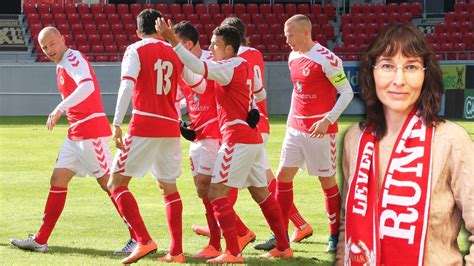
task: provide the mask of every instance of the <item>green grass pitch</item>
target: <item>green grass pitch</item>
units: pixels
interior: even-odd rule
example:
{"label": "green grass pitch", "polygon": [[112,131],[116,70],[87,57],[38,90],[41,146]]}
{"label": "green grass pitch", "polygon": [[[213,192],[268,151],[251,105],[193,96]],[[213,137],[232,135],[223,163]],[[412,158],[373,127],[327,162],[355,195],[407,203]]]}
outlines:
{"label": "green grass pitch", "polygon": [[[40,224],[49,187],[49,180],[55,160],[66,134],[67,128],[64,117],[52,132],[47,131],[45,125],[46,117],[0,117],[0,264],[5,265],[119,265],[121,257],[112,256],[112,251],[121,248],[128,239],[128,232],[105,193],[100,188],[93,178],[74,178],[70,184],[65,208],[49,241],[49,251],[45,254],[26,252],[11,247],[8,240],[12,237],[23,238],[29,233],[35,233]],[[335,256],[324,253],[329,229],[325,217],[323,195],[316,178],[309,177],[306,173],[300,172],[295,180],[295,202],[301,213],[314,228],[314,235],[301,243],[292,245],[296,258],[289,261],[269,261],[258,259],[259,252],[248,246],[244,252],[247,263],[251,265],[332,265]],[[182,174],[178,181],[178,185],[184,206],[183,215],[183,245],[189,264],[203,264],[203,262],[191,259],[189,257],[207,244],[207,238],[195,235],[190,229],[192,224],[205,224],[204,207],[196,195],[189,167],[188,158],[189,143],[183,139],[183,161]],[[149,173],[145,178],[137,178],[132,181],[130,187],[139,204],[141,213],[152,236],[158,244],[158,255],[163,255],[168,251],[169,240],[163,200]],[[236,210],[248,226],[257,233],[257,243],[267,238],[269,230],[260,210],[247,191],[242,190],[236,205]],[[275,173],[278,166],[281,144],[285,131],[286,116],[272,116],[270,120],[272,133],[267,148],[272,168]],[[340,119],[340,133],[344,131],[361,117],[347,116]],[[139,265],[157,265],[157,254],[140,260]],[[458,121],[469,133],[474,140],[474,122]],[[467,252],[467,235],[464,231],[460,235],[458,241],[463,252]],[[342,134],[339,134],[339,144],[342,140]],[[341,172],[338,168],[338,178]]]}

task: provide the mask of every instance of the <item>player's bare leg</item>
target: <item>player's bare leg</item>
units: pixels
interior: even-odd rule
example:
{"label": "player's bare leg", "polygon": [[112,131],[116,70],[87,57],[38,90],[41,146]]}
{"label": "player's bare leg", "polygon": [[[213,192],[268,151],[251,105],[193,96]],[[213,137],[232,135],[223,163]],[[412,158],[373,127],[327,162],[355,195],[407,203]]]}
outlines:
{"label": "player's bare leg", "polygon": [[200,259],[209,259],[214,258],[222,254],[221,249],[220,240],[221,236],[221,232],[214,215],[213,211],[212,206],[208,198],[209,189],[211,181],[212,176],[199,173],[193,177],[198,197],[202,199],[204,205],[206,210],[205,214],[207,222],[207,226],[201,226],[193,225],[192,228],[195,233],[204,235],[208,234],[209,238],[209,244],[193,256],[193,258]]}
{"label": "player's bare leg", "polygon": [[65,204],[68,184],[74,176],[75,172],[71,170],[63,168],[55,168],[50,179],[50,190],[45,207],[42,224],[38,231],[35,235],[22,240],[14,239],[10,240],[11,244],[21,249],[23,249],[38,252],[47,252],[47,242],[53,230],[55,225],[61,214]]}
{"label": "player's bare leg", "polygon": [[123,265],[135,262],[147,255],[156,252],[157,246],[155,242],[151,238],[141,217],[137,203],[133,195],[129,190],[128,187],[131,177],[116,173],[112,173],[107,186],[112,195],[112,196],[118,207],[119,211],[134,231],[138,242],[135,248],[129,256],[122,260]]}
{"label": "player's bare leg", "polygon": [[259,205],[266,219],[268,224],[272,231],[275,236],[276,242],[276,247],[266,254],[262,255],[262,257],[269,258],[293,258],[293,253],[290,247],[287,235],[279,206],[274,197],[268,191],[267,187],[249,187],[248,189],[253,198]]}
{"label": "player's bare leg", "polygon": [[322,188],[324,193],[325,199],[326,213],[328,218],[330,229],[330,235],[328,239],[328,244],[326,252],[335,252],[338,240],[338,236],[340,220],[340,210],[341,198],[336,180],[335,175],[327,177],[318,177]]}
{"label": "player's bare leg", "polygon": [[179,192],[176,183],[176,179],[170,181],[166,181],[158,180],[157,184],[162,196],[164,197],[167,218],[168,226],[171,238],[169,253],[159,259],[160,261],[165,262],[171,262],[184,263],[185,259],[182,248],[182,213],[183,207]]}
{"label": "player's bare leg", "polygon": [[211,184],[209,189],[208,198],[213,208],[214,215],[217,219],[226,243],[226,252],[219,256],[213,259],[207,260],[207,262],[212,264],[217,263],[243,263],[244,261],[240,251],[235,223],[235,214],[229,202],[227,195],[232,188],[222,184]]}

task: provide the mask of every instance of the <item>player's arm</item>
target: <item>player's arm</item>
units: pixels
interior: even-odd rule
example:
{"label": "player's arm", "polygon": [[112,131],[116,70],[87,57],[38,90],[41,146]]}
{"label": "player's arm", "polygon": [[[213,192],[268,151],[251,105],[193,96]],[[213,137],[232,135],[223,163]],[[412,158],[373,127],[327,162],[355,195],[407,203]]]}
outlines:
{"label": "player's arm", "polygon": [[121,69],[121,81],[118,94],[113,122],[114,128],[114,136],[113,138],[117,148],[123,149],[123,145],[121,125],[125,116],[133,94],[133,89],[135,85],[136,79],[140,70],[140,61],[136,50],[129,47],[126,52],[123,59]]}
{"label": "player's arm", "polygon": [[263,80],[262,80],[260,67],[257,65],[255,65],[254,68],[254,82],[253,87],[254,101],[257,103],[266,99],[266,92],[263,84]]}
{"label": "player's arm", "polygon": [[202,93],[206,90],[207,83],[203,76],[195,73],[185,66],[183,69],[182,76],[183,81],[194,91],[198,93]]}
{"label": "player's arm", "polygon": [[71,94],[58,104],[48,117],[47,124],[47,129],[52,130],[62,114],[71,108],[79,104],[89,97],[93,92],[95,88],[89,68],[87,63],[82,56],[76,56],[78,64],[74,66],[68,61],[69,64],[66,69],[77,85],[76,89]]}

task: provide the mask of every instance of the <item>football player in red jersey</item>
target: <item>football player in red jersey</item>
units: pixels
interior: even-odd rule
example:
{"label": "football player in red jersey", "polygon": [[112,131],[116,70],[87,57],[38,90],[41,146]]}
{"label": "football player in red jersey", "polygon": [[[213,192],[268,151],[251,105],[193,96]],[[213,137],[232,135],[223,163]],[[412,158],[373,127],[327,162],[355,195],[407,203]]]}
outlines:
{"label": "football player in red jersey", "polygon": [[[352,100],[353,94],[350,84],[345,75],[341,59],[319,43],[312,40],[310,19],[303,15],[295,15],[285,22],[284,31],[288,44],[292,49],[288,61],[293,88],[292,101],[288,118],[288,128],[283,142],[279,170],[277,176],[277,191],[276,195],[281,208],[285,225],[288,226],[289,211],[293,203],[293,179],[300,168],[306,166],[310,176],[318,176],[325,196],[326,211],[330,227],[330,233],[327,250],[329,252],[335,252],[338,236],[340,217],[340,196],[335,177],[336,171],[336,135],[338,130],[337,121],[339,117]],[[340,97],[336,98],[339,92]]]}
{"label": "football player in red jersey", "polygon": [[[44,212],[43,221],[37,233],[32,237],[22,240],[11,239],[11,243],[18,248],[39,252],[47,252],[47,242],[54,227],[61,214],[65,204],[68,184],[74,176],[83,176],[88,175],[96,177],[101,188],[108,193],[107,186],[111,156],[108,144],[111,134],[109,123],[105,114],[100,95],[100,89],[94,72],[86,57],[81,53],[66,46],[64,38],[55,27],[46,27],[39,32],[38,41],[43,51],[57,66],[57,85],[63,99],[49,115],[46,123],[48,130],[52,130],[61,116],[65,113],[69,123],[69,128],[67,137],[64,141],[58,156],[57,161],[50,180],[51,185]],[[132,237],[134,232],[129,230]]]}
{"label": "football player in red jersey", "polygon": [[268,191],[263,165],[263,142],[257,128],[251,128],[246,121],[251,107],[253,86],[261,86],[261,81],[255,81],[253,71],[245,60],[236,56],[240,43],[240,35],[235,27],[227,26],[221,26],[215,29],[211,41],[210,50],[214,61],[201,61],[181,45],[174,32],[170,21],[166,22],[162,18],[156,21],[156,27],[162,36],[169,41],[180,58],[182,62],[194,72],[208,79],[215,81],[215,91],[217,107],[218,120],[222,136],[222,144],[218,153],[208,197],[213,207],[214,213],[218,221],[226,242],[226,253],[206,262],[211,263],[240,263],[244,262],[238,243],[235,222],[235,214],[229,203],[227,195],[231,188],[248,188],[253,198],[259,205],[277,240],[276,248],[262,256],[269,258],[277,257],[282,258],[292,258],[293,254],[283,227],[281,213],[275,200]]}

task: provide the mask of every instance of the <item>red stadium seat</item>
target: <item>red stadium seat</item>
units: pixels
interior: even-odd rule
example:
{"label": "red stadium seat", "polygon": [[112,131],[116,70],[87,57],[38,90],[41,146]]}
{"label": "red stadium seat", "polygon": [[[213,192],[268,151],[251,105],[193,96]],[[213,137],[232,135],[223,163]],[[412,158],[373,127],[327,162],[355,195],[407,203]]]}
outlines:
{"label": "red stadium seat", "polygon": [[254,45],[255,48],[261,52],[264,53],[266,52],[266,46],[263,44],[257,44],[259,45]]}
{"label": "red stadium seat", "polygon": [[82,13],[84,14],[80,14],[81,20],[82,23],[85,24],[90,24],[94,23],[94,18],[92,14],[88,13]]}
{"label": "red stadium seat", "polygon": [[374,13],[374,5],[371,3],[365,3],[362,7],[362,13],[365,17],[366,16],[370,14]]}
{"label": "red stadium seat", "polygon": [[[342,32],[343,37],[347,35],[352,33],[353,25],[355,24],[345,24],[347,25],[343,25],[341,30]],[[313,24],[313,26],[314,28],[314,25],[318,25],[317,24]]]}
{"label": "red stadium seat", "polygon": [[472,31],[473,27],[472,29],[472,23],[468,21],[467,22],[463,22],[460,24],[459,31],[460,32],[464,34]]}
{"label": "red stadium seat", "polygon": [[129,13],[129,6],[126,4],[118,4],[116,7],[116,9],[117,13],[121,15]]}
{"label": "red stadium seat", "polygon": [[319,24],[312,24],[312,36],[320,35],[322,32],[321,28]]}
{"label": "red stadium seat", "polygon": [[260,4],[259,6],[260,14],[268,14],[272,13],[272,8],[270,4],[267,4],[263,3],[265,4]]}
{"label": "red stadium seat", "polygon": [[283,4],[277,3],[275,4],[274,4],[272,9],[274,14],[278,15],[284,13],[284,8]]}
{"label": "red stadium seat", "polygon": [[94,15],[96,14],[100,14],[103,13],[103,4],[99,3],[95,3],[90,5],[90,11],[91,11],[90,13]]}
{"label": "red stadium seat", "polygon": [[120,61],[120,57],[115,55],[111,55],[109,56],[108,57],[108,62],[116,62]]}
{"label": "red stadium seat", "polygon": [[307,4],[301,3],[297,5],[297,13],[306,15],[311,13],[309,4]]}
{"label": "red stadium seat", "polygon": [[72,45],[73,43],[73,39],[72,35],[68,34],[64,34],[63,36],[64,36],[66,46],[68,46],[68,47]]}
{"label": "red stadium seat", "polygon": [[285,6],[285,13],[289,15],[290,17],[296,14],[297,12],[297,8],[296,4],[290,3],[286,3]]}
{"label": "red stadium seat", "polygon": [[196,14],[186,14],[188,15],[184,15],[186,16],[186,20],[190,22],[193,25],[199,24],[200,23],[199,16]]}
{"label": "red stadium seat", "polygon": [[59,30],[62,35],[68,34],[70,33],[70,29],[69,24],[59,24],[58,26],[57,24],[57,29]]}
{"label": "red stadium seat", "polygon": [[351,10],[350,12],[352,15],[361,14],[363,13],[363,5],[360,3],[355,3],[351,6]]}
{"label": "red stadium seat", "polygon": [[104,45],[105,47],[105,52],[108,53],[116,53],[118,52],[118,48],[116,44],[114,43],[115,44]]}
{"label": "red stadium seat", "polygon": [[120,53],[124,53],[126,50],[128,46],[128,42],[127,44],[121,45],[118,46],[119,51]]}
{"label": "red stadium seat", "polygon": [[281,25],[282,24],[274,24],[270,26],[270,31],[272,35],[280,34],[283,33],[283,29]]}
{"label": "red stadium seat", "polygon": [[251,22],[251,18],[250,14],[245,13],[241,13],[241,14],[236,15],[241,19],[244,24],[250,24]]}
{"label": "red stadium seat", "polygon": [[64,7],[64,10],[66,14],[73,14],[77,13],[76,5],[72,3],[66,3]]}
{"label": "red stadium seat", "polygon": [[53,25],[54,24],[53,21],[53,17],[51,13],[43,13],[45,14],[40,14],[40,19],[41,23],[45,26],[49,25]]}
{"label": "red stadium seat", "polygon": [[460,13],[464,11],[466,11],[467,5],[465,2],[458,2],[454,4],[454,12],[456,13]]}
{"label": "red stadium seat", "polygon": [[381,14],[376,14],[376,19],[375,23],[380,24],[378,25],[382,24],[387,23],[387,13],[379,13]]}
{"label": "red stadium seat", "polygon": [[108,14],[107,17],[107,21],[109,25],[121,23],[120,18],[120,16],[119,15],[114,13],[115,14]]}
{"label": "red stadium seat", "polygon": [[354,24],[358,24],[363,23],[364,16],[361,14],[355,14],[357,15],[353,15],[351,19],[353,25]]}
{"label": "red stadium seat", "polygon": [[124,32],[123,24],[119,23],[115,24],[113,24],[111,25],[111,29],[112,33],[114,36],[119,34],[123,34]]}
{"label": "red stadium seat", "polygon": [[446,32],[452,34],[450,33],[454,33],[458,31],[459,25],[457,22],[450,22],[452,23],[447,23],[446,26]]}
{"label": "red stadium seat", "polygon": [[107,18],[105,14],[95,14],[94,16],[94,20],[96,25],[99,25],[107,23]]}
{"label": "red stadium seat", "polygon": [[289,15],[287,14],[283,13],[278,15],[277,16],[277,20],[283,25],[285,22],[286,21],[289,19]]}
{"label": "red stadium seat", "polygon": [[110,28],[109,24],[101,24],[99,25],[98,26],[98,31],[99,35],[103,36],[104,35],[110,34]]}
{"label": "red stadium seat", "polygon": [[108,56],[102,55],[97,55],[96,57],[95,55],[95,60],[93,61],[98,62],[108,62]]}
{"label": "red stadium seat", "polygon": [[404,2],[403,2],[399,4],[398,11],[400,13],[410,12],[410,3]]}
{"label": "red stadium seat", "polygon": [[378,32],[377,25],[376,23],[372,23],[368,25],[366,25],[366,32],[369,36],[377,33]]}
{"label": "red stadium seat", "polygon": [[37,7],[38,12],[40,15],[43,14],[50,13],[50,5],[46,3],[39,3]]}
{"label": "red stadium seat", "polygon": [[61,4],[57,3],[53,3],[50,8],[51,9],[51,13],[55,14],[64,13],[64,6]]}
{"label": "red stadium seat", "polygon": [[376,23],[377,16],[374,14],[366,14],[368,15],[364,15],[364,17],[362,19],[363,23],[367,24]]}
{"label": "red stadium seat", "polygon": [[283,46],[286,45],[286,39],[285,35],[280,33],[281,34],[276,34],[274,37],[276,42],[279,46]]}
{"label": "red stadium seat", "polygon": [[225,15],[223,14],[217,14],[213,16],[213,21],[215,25],[220,25],[225,18]]}
{"label": "red stadium seat", "polygon": [[89,53],[91,50],[89,44],[84,44],[86,45],[77,45],[78,47],[78,51],[80,51],[82,53]]}
{"label": "red stadium seat", "polygon": [[469,21],[470,18],[474,17],[474,14],[469,14],[468,12],[464,11],[460,13],[457,13],[456,16],[456,20],[459,22],[465,22]]}
{"label": "red stadium seat", "polygon": [[347,14],[345,14],[341,16],[341,26],[346,25],[351,23],[351,15]]}
{"label": "red stadium seat", "polygon": [[23,12],[25,15],[34,14],[32,13],[37,13],[37,9],[35,4],[31,3],[28,3],[24,2],[23,8]]}
{"label": "red stadium seat", "polygon": [[173,19],[174,23],[178,23],[182,21],[186,20],[186,16],[184,14],[180,13],[176,13],[173,15]]}
{"label": "red stadium seat", "polygon": [[450,33],[449,38],[450,42],[454,45],[459,44],[457,43],[462,43],[463,41],[462,34],[459,32],[455,32],[451,34]]}
{"label": "red stadium seat", "polygon": [[435,27],[435,31],[438,35],[439,34],[443,33],[447,31],[447,27],[445,23],[443,22],[436,24]]}
{"label": "red stadium seat", "polygon": [[400,17],[398,13],[389,13],[388,16],[388,23],[390,24],[397,23],[399,21],[399,17]]}
{"label": "red stadium seat", "polygon": [[398,13],[398,4],[394,3],[389,3],[391,4],[388,4],[386,9],[388,14],[397,13]]}
{"label": "red stadium seat", "polygon": [[277,18],[275,14],[265,14],[264,17],[266,23],[272,25],[270,24],[274,24],[278,23]]}
{"label": "red stadium seat", "polygon": [[245,4],[240,3],[236,3],[235,5],[234,3],[233,9],[233,13],[240,15],[240,14],[247,13],[247,9],[245,5]]}
{"label": "red stadium seat", "polygon": [[383,3],[376,3],[374,6],[374,13],[376,14],[385,13],[386,11],[386,5]]}
{"label": "red stadium seat", "polygon": [[71,31],[72,35],[77,36],[75,35],[80,35],[84,34],[84,32],[83,25],[81,24],[74,24],[72,25],[71,26]]}
{"label": "red stadium seat", "polygon": [[329,23],[328,20],[328,15],[324,14],[320,14],[322,15],[317,16],[317,22],[321,25],[325,25]]}
{"label": "red stadium seat", "polygon": [[97,28],[95,24],[84,24],[84,31],[87,36],[89,36],[93,34],[96,34],[97,32]]}
{"label": "red stadium seat", "polygon": [[103,8],[104,12],[106,15],[111,14],[117,13],[116,12],[116,8],[115,4],[105,4]]}
{"label": "red stadium seat", "polygon": [[412,13],[413,17],[421,17],[421,13],[422,9],[421,3],[417,2],[413,2],[415,3],[411,3],[410,8],[410,12]]}
{"label": "red stadium seat", "polygon": [[169,6],[169,13],[174,14],[178,13],[182,13],[181,9],[181,5],[177,3],[171,3]]}
{"label": "red stadium seat", "polygon": [[92,52],[95,54],[105,53],[104,52],[104,46],[99,44],[100,45],[94,45],[90,48],[92,48]]}
{"label": "red stadium seat", "polygon": [[212,22],[212,16],[210,14],[204,13],[205,14],[200,14],[199,16],[200,24],[211,24]]}
{"label": "red stadium seat", "polygon": [[256,28],[255,24],[247,24],[246,27],[247,36],[249,36],[253,34],[256,34]]}
{"label": "red stadium seat", "polygon": [[[169,14],[167,13],[174,14],[169,11],[168,6],[166,3],[156,3],[155,5],[150,3],[148,4],[144,4],[143,9],[155,9],[159,11],[163,14]],[[179,11],[175,13],[181,13],[181,9],[179,5]],[[178,8],[178,7],[173,7],[176,9]]]}
{"label": "red stadium seat", "polygon": [[76,24],[80,24],[81,22],[79,14],[75,13],[69,13],[71,14],[67,14],[67,19],[69,24],[71,25]]}
{"label": "red stadium seat", "polygon": [[264,18],[262,14],[253,14],[252,17],[252,23],[256,25],[264,24]]}
{"label": "red stadium seat", "polygon": [[[199,3],[195,5],[195,12],[200,15],[202,14],[206,14],[208,13],[207,10],[207,6],[204,4]],[[184,7],[183,8],[184,10]]]}
{"label": "red stadium seat", "polygon": [[213,30],[217,27],[213,24],[207,24],[205,25],[204,26],[204,34],[209,35],[207,36],[212,36],[213,34],[212,35]]}
{"label": "red stadium seat", "polygon": [[223,3],[222,5],[221,3],[220,9],[220,13],[225,15],[232,14],[233,12],[233,7],[232,5],[227,3]]}
{"label": "red stadium seat", "polygon": [[311,13],[317,16],[323,13],[323,10],[321,5],[319,4],[312,4],[310,8],[311,8]]}
{"label": "red stadium seat", "polygon": [[40,15],[36,13],[31,13],[27,15],[28,24],[30,25],[35,24],[39,24],[40,22]]}
{"label": "red stadium seat", "polygon": [[402,23],[409,23],[411,21],[412,15],[410,12],[405,12],[401,14],[399,20]]}
{"label": "red stadium seat", "polygon": [[327,24],[323,26],[323,32],[326,38],[332,40],[336,39],[335,38],[334,27],[332,24]]}
{"label": "red stadium seat", "polygon": [[[273,56],[266,54],[264,54],[264,60],[265,62],[272,61],[273,61]],[[260,49],[257,50],[259,50],[263,53],[264,52]],[[264,50],[265,50],[264,46],[263,49]]]}
{"label": "red stadium seat", "polygon": [[142,9],[142,5],[138,3],[134,3],[130,5],[130,13],[135,16],[136,16],[140,13]]}
{"label": "red stadium seat", "polygon": [[456,17],[456,16],[454,12],[448,12],[447,14],[446,12],[445,19],[446,23],[450,23],[455,21]]}
{"label": "red stadium seat", "polygon": [[247,13],[252,14],[254,14],[259,13],[259,9],[258,4],[254,3],[248,3],[246,7],[247,7]]}
{"label": "red stadium seat", "polygon": [[270,32],[269,27],[267,24],[256,24],[258,33],[262,35],[267,34],[271,33]]}
{"label": "red stadium seat", "polygon": [[334,4],[330,3],[327,3],[323,5],[324,15],[325,13],[328,17],[329,18],[334,19],[336,17],[335,8]]}
{"label": "red stadium seat", "polygon": [[199,43],[202,45],[209,45],[210,41],[209,42],[209,37],[205,34],[200,34],[199,37]]}
{"label": "red stadium seat", "polygon": [[78,4],[76,8],[77,8],[77,13],[79,14],[83,14],[90,13],[90,9],[88,4],[87,4],[82,3]]}
{"label": "red stadium seat", "polygon": [[213,15],[220,14],[220,8],[219,4],[215,3],[209,3],[208,7],[209,9],[209,14]]}
{"label": "red stadium seat", "polygon": [[132,14],[124,14],[120,16],[122,17],[121,18],[122,24],[131,24],[135,23],[135,22],[134,18]]}
{"label": "red stadium seat", "polygon": [[272,61],[284,61],[284,57],[281,55],[273,55]]}
{"label": "red stadium seat", "polygon": [[128,43],[128,39],[127,35],[123,34],[119,34],[115,35],[115,41],[118,46],[125,45],[129,44]]}
{"label": "red stadium seat", "polygon": [[89,44],[92,46],[101,44],[101,40],[100,35],[96,34],[91,34],[93,35],[88,35]]}
{"label": "red stadium seat", "polygon": [[75,45],[79,47],[79,46],[84,45],[88,45],[88,40],[86,36],[82,34],[74,34],[73,32],[75,42],[74,40]]}
{"label": "red stadium seat", "polygon": [[261,44],[262,42],[261,35],[259,34],[251,34],[253,35],[249,35],[249,39],[250,45],[256,47],[256,46]]}
{"label": "red stadium seat", "polygon": [[[360,46],[367,42],[368,37],[367,34],[363,33],[361,34],[355,36],[357,36],[355,40],[355,44],[358,46]],[[358,51],[360,51],[359,48]]]}
{"label": "red stadium seat", "polygon": [[276,43],[274,36],[271,34],[266,34],[262,36],[262,43],[266,45],[272,44]]}
{"label": "red stadium seat", "polygon": [[194,14],[195,13],[194,6],[193,4],[183,4],[181,8],[182,9],[182,13],[186,15]]}
{"label": "red stadium seat", "polygon": [[124,28],[125,30],[126,35],[130,38],[130,36],[135,36],[136,34],[137,26],[134,24],[125,24]]}

